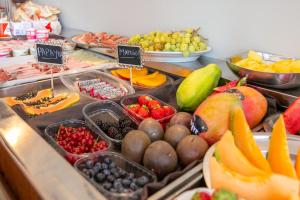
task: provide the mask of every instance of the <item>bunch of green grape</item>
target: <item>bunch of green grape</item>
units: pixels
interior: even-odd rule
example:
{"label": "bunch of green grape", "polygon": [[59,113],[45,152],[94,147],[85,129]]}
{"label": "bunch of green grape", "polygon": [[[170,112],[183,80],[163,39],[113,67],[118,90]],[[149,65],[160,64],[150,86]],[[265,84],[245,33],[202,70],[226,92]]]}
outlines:
{"label": "bunch of green grape", "polygon": [[162,32],[158,31],[154,32],[150,32],[149,34],[143,34],[145,35],[138,34],[131,37],[128,42],[129,45],[137,45],[141,46],[144,51],[161,51],[182,52],[185,57],[189,57],[190,53],[207,50],[206,38],[205,40],[198,32],[199,29],[195,29],[189,28],[184,31],[172,32]]}

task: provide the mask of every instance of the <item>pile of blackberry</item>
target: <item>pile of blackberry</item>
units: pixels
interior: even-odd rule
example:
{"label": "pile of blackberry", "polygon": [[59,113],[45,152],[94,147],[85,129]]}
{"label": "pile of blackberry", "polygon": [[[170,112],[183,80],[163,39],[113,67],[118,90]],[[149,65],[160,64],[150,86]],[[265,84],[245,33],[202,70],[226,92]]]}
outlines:
{"label": "pile of blackberry", "polygon": [[115,193],[128,193],[133,192],[143,187],[150,182],[150,179],[145,175],[138,177],[133,173],[128,172],[121,168],[117,166],[115,162],[108,157],[102,157],[97,161],[93,162],[92,160],[88,160],[84,163],[82,163],[80,167],[82,172],[90,178],[95,180],[99,184],[106,190]]}
{"label": "pile of blackberry", "polygon": [[111,123],[99,121],[96,121],[96,125],[103,131],[105,132],[105,134],[111,138],[118,140],[122,140],[125,136],[126,134],[132,130],[137,129],[137,125],[129,118],[128,117],[124,117],[124,118],[119,119],[118,123]]}

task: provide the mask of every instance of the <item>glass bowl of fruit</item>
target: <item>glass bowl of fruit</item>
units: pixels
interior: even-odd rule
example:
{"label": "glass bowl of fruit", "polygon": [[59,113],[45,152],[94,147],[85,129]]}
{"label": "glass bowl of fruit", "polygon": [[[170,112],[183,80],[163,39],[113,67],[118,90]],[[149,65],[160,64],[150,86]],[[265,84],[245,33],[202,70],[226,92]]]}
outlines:
{"label": "glass bowl of fruit", "polygon": [[175,108],[164,102],[150,95],[144,94],[141,94],[137,95],[133,95],[125,97],[121,99],[121,104],[124,109],[139,122],[140,122],[147,118],[152,118],[158,121],[165,127],[165,125],[169,122],[173,115],[177,112]]}
{"label": "glass bowl of fruit", "polygon": [[115,145],[115,147],[119,147],[123,139],[128,132],[132,130],[137,129],[137,121],[132,117],[119,105],[112,101],[107,100],[103,101],[95,102],[85,105],[82,111],[85,119],[89,126],[98,131]]}
{"label": "glass bowl of fruit", "polygon": [[52,124],[46,127],[45,134],[47,139],[72,165],[79,159],[87,156],[91,154],[96,153],[103,151],[109,150],[111,147],[111,142],[100,134],[88,128],[88,125],[84,121],[73,119],[67,120]]}
{"label": "glass bowl of fruit", "polygon": [[75,163],[75,168],[97,188],[106,198],[111,199],[140,199],[144,187],[149,183],[155,182],[157,179],[155,175],[151,171],[136,163],[127,159],[120,154],[112,152],[102,152],[102,153],[93,155],[79,160]]}

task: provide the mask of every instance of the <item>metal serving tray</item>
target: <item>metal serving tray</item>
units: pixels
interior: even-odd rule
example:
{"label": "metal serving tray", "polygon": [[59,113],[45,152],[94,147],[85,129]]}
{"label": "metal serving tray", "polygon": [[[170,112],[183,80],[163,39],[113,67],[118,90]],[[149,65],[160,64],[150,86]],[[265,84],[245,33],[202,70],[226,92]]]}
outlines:
{"label": "metal serving tray", "polygon": [[[244,77],[247,76],[247,80],[252,83],[255,83],[262,86],[281,89],[286,89],[295,88],[300,86],[300,73],[278,73],[264,72],[256,71],[249,69],[243,68],[236,65],[231,61],[233,57],[234,56],[231,57],[226,59],[227,66],[231,69],[233,73],[234,73],[240,77]],[[268,53],[255,51],[262,56],[263,60],[270,63],[282,60],[291,59],[295,59],[293,58],[287,57],[279,55]],[[247,53],[249,52],[245,52],[235,56],[239,56],[244,59],[245,58],[247,58]]]}

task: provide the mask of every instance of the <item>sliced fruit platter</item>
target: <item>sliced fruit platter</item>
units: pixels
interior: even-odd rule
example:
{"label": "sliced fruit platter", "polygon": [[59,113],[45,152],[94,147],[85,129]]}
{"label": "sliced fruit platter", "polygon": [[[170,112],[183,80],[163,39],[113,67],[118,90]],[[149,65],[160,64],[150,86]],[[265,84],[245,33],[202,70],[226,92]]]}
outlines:
{"label": "sliced fruit platter", "polygon": [[247,76],[249,82],[250,82],[264,86],[273,88],[286,89],[298,87],[300,86],[300,61],[293,58],[286,57],[269,53],[252,51],[247,52],[249,53],[244,53],[237,55],[232,56],[226,60],[228,67],[236,74],[241,77]]}
{"label": "sliced fruit platter", "polygon": [[87,48],[92,47],[99,47],[114,48],[119,44],[127,43],[128,39],[127,37],[119,36],[120,35],[110,34],[105,32],[101,32],[97,33],[88,32],[77,36],[74,36],[71,40],[80,46]]}
{"label": "sliced fruit platter", "polygon": [[[151,72],[150,73],[148,69],[144,67],[140,69],[136,68],[132,68],[132,78],[133,76],[132,82],[135,88],[146,89],[156,88],[168,84],[172,85],[173,79],[170,77],[157,71]],[[129,81],[130,79],[130,70],[127,68],[121,68],[119,69],[109,69],[108,71],[113,75],[124,80]]]}
{"label": "sliced fruit platter", "polygon": [[183,31],[172,32],[168,32],[154,31],[147,34],[137,34],[133,36],[129,39],[128,44],[133,45],[140,45],[144,51],[143,56],[144,61],[168,62],[185,62],[194,61],[198,59],[203,53],[210,52],[211,48],[207,46],[207,39],[206,39],[198,33],[199,29],[194,29],[190,28]]}
{"label": "sliced fruit platter", "polygon": [[109,99],[114,99],[124,97],[122,96],[133,94],[136,90],[127,83],[113,76],[106,73],[94,70],[87,71],[78,73],[66,74],[60,77],[61,81],[65,84],[65,86],[71,90],[89,98],[102,100]]}

